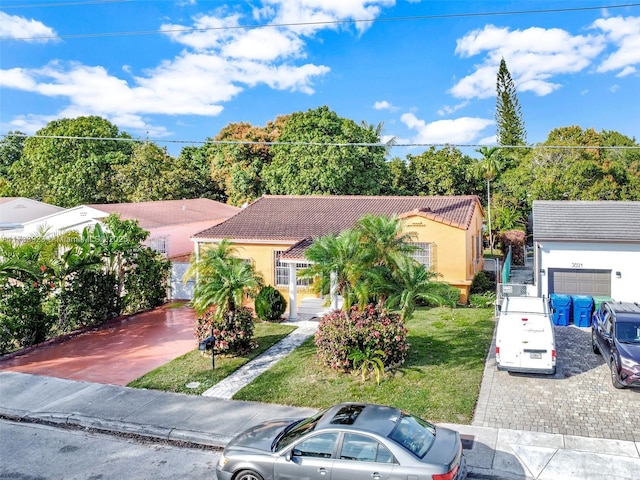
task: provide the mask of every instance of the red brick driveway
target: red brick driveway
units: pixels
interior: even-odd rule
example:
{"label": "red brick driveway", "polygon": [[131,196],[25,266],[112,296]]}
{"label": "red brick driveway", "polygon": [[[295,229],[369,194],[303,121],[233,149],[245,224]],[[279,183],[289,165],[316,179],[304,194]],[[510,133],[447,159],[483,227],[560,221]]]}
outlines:
{"label": "red brick driveway", "polygon": [[114,320],[103,329],[85,332],[62,342],[50,342],[23,352],[10,358],[0,359],[0,370],[4,370],[106,384],[125,385],[146,373],[198,347],[194,334],[195,314],[190,307],[184,305],[178,308],[161,307],[151,311]]}

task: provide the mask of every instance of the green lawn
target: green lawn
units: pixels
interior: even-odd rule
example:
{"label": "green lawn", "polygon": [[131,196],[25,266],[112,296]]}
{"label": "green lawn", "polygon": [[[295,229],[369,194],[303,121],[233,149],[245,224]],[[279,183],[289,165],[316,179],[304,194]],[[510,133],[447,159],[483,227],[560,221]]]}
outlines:
{"label": "green lawn", "polygon": [[359,375],[345,375],[320,367],[317,362],[312,338],[236,394],[233,399],[321,408],[344,401],[365,401],[394,405],[435,422],[470,423],[479,391],[486,357],[494,329],[493,309],[448,308],[418,309],[408,325],[411,348],[405,364],[396,372],[388,373],[378,386],[373,378],[363,383]]}
{"label": "green lawn", "polygon": [[[255,327],[254,338],[258,343],[258,348],[243,356],[235,357],[215,356],[215,369],[212,369],[211,355],[204,355],[198,350],[192,351],[150,372],[128,384],[129,387],[152,389],[199,395],[279,341],[293,331],[296,327],[289,325],[257,321]],[[188,388],[186,385],[192,382],[201,382],[197,388]]]}

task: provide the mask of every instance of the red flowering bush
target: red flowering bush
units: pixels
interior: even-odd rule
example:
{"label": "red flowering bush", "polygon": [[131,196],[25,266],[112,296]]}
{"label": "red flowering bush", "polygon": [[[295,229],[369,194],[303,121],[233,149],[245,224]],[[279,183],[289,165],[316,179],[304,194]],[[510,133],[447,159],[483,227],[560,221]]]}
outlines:
{"label": "red flowering bush", "polygon": [[221,354],[236,355],[246,353],[258,345],[253,341],[254,329],[254,317],[253,310],[243,307],[235,311],[235,316],[228,310],[219,321],[215,319],[215,305],[198,317],[196,328],[196,337],[200,341],[212,334],[215,335],[214,354]]}
{"label": "red flowering bush", "polygon": [[525,251],[526,235],[524,232],[517,230],[510,230],[502,233],[499,237],[501,248],[505,256],[506,256],[510,245],[512,248],[512,265],[525,265]]}
{"label": "red flowering bush", "polygon": [[380,351],[384,353],[383,363],[386,369],[401,365],[404,361],[410,346],[407,340],[408,331],[401,321],[399,314],[391,314],[387,310],[379,308],[374,305],[368,305],[362,311],[356,306],[352,308],[349,319],[342,310],[336,310],[322,318],[315,336],[315,343],[319,360],[330,368],[347,371],[351,371],[359,367],[353,363],[359,352],[373,352]]}

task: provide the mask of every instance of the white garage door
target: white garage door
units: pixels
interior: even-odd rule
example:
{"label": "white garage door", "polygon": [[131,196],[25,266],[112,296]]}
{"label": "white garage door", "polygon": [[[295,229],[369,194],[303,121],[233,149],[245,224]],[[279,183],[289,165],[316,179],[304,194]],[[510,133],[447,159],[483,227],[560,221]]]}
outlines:
{"label": "white garage door", "polygon": [[594,296],[611,296],[611,270],[559,269],[549,269],[549,293],[564,294],[578,294]]}

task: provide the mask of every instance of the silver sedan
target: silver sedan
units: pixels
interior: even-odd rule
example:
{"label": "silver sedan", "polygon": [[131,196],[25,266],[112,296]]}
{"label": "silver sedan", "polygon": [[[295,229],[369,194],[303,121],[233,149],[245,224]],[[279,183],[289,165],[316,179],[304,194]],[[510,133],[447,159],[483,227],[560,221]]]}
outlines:
{"label": "silver sedan", "polygon": [[217,466],[218,480],[372,480],[405,480],[409,478],[417,480],[464,480],[467,474],[460,436],[456,431],[436,426],[424,420],[393,407],[360,403],[345,403],[331,407],[307,419],[286,419],[269,421],[248,429],[229,442]]}

